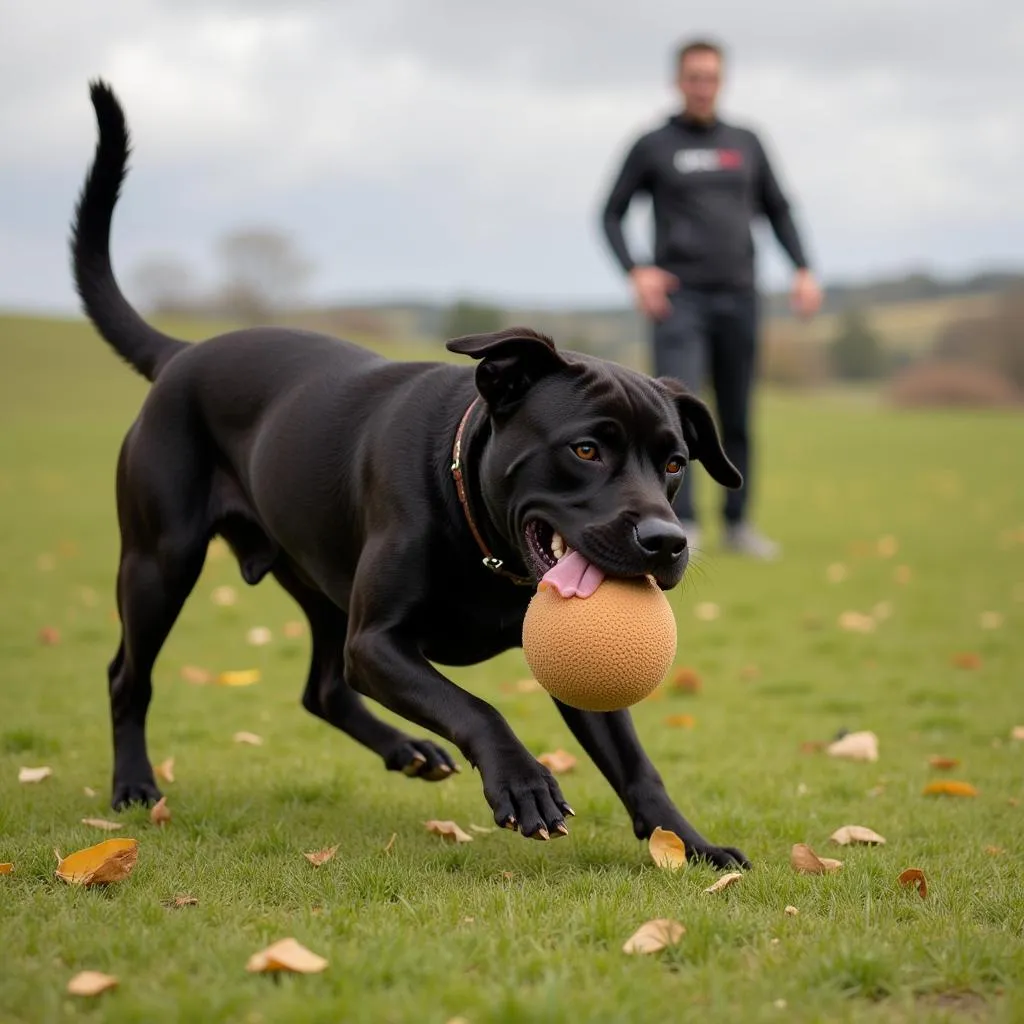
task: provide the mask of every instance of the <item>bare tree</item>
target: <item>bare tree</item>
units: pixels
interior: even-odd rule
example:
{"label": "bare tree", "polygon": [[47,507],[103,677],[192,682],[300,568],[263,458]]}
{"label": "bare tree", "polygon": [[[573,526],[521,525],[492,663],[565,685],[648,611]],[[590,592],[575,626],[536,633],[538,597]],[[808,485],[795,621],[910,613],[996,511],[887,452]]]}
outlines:
{"label": "bare tree", "polygon": [[232,233],[222,239],[217,248],[226,274],[220,295],[221,305],[244,322],[255,323],[278,311],[296,303],[313,268],[296,249],[287,235],[273,229],[243,229]]}
{"label": "bare tree", "polygon": [[152,314],[181,313],[193,310],[197,301],[194,276],[186,263],[172,254],[155,254],[144,259],[136,266],[131,275],[132,291],[140,297],[140,304],[144,310]]}

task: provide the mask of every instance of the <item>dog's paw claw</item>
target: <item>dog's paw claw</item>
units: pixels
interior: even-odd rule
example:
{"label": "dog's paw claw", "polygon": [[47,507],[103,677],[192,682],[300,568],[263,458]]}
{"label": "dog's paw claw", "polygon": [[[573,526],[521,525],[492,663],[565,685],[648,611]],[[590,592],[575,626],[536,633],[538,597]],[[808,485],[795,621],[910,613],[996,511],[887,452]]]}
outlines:
{"label": "dog's paw claw", "polygon": [[111,803],[112,809],[116,811],[124,810],[133,805],[148,807],[158,802],[162,794],[154,782],[148,781],[125,783],[115,783]]}
{"label": "dog's paw claw", "polygon": [[447,752],[430,741],[409,739],[398,745],[385,760],[388,769],[398,771],[407,776],[422,779],[426,781],[442,781],[457,771],[457,767]]}
{"label": "dog's paw claw", "polygon": [[544,842],[568,834],[564,822],[564,813],[565,802],[557,783],[548,771],[539,765],[535,769],[531,764],[521,775],[505,781],[492,790],[485,786],[485,793],[494,810],[494,821],[501,827],[516,829],[525,837]]}
{"label": "dog's paw claw", "polygon": [[720,870],[727,869],[733,870],[738,869],[750,870],[752,865],[748,858],[739,849],[732,847],[718,847],[709,844],[705,845],[687,846],[687,859],[691,861],[702,862]]}

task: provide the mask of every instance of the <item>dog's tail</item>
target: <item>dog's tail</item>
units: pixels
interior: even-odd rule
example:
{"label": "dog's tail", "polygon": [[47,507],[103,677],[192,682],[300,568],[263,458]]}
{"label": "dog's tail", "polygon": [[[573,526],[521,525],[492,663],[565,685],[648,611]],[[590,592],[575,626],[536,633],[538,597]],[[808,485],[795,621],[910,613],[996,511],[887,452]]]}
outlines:
{"label": "dog's tail", "polygon": [[98,80],[90,84],[90,93],[98,124],[98,139],[93,163],[87,174],[76,208],[71,240],[72,265],[76,287],[87,314],[99,332],[118,354],[148,380],[154,380],[164,365],[188,344],[160,332],[145,322],[127,301],[114,276],[110,260],[109,241],[112,216],[126,172],[130,145],[129,133],[124,114],[114,92],[103,82]]}

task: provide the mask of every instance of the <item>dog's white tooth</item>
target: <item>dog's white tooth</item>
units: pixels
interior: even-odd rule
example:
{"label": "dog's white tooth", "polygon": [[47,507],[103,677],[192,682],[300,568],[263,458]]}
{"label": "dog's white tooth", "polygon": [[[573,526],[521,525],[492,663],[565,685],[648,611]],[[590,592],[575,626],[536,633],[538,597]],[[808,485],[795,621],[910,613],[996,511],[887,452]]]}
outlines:
{"label": "dog's white tooth", "polygon": [[555,556],[556,560],[560,560],[564,556],[565,550],[565,546],[564,541],[560,534],[554,531],[552,538],[550,547],[553,555]]}

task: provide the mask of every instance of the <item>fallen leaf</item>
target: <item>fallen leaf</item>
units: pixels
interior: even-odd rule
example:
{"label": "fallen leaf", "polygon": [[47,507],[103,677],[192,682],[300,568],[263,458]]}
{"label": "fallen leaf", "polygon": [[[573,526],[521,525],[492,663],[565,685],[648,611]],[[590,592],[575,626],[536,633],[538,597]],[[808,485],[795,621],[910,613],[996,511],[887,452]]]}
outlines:
{"label": "fallen leaf", "polygon": [[502,875],[503,879],[508,881],[512,880],[515,876],[514,872],[507,870],[502,871]]}
{"label": "fallen leaf", "polygon": [[787,1001],[783,998],[779,998],[774,1001],[773,1005],[776,1009],[781,1010],[786,1009],[788,1005]]}
{"label": "fallen leaf", "polygon": [[881,845],[886,843],[885,838],[868,828],[856,825],[848,825],[840,828],[831,835],[830,841],[838,845],[852,845],[856,844],[875,845]]}
{"label": "fallen leaf", "polygon": [[810,791],[808,786],[804,783],[800,782],[796,789],[796,796],[803,796],[807,795]]}
{"label": "fallen leaf", "polygon": [[66,986],[68,994],[85,997],[95,996],[118,985],[118,979],[114,976],[94,971],[83,971],[73,977]]}
{"label": "fallen leaf", "polygon": [[560,748],[552,752],[543,753],[536,759],[556,775],[564,774],[573,770],[577,763],[577,757]]}
{"label": "fallen leaf", "polygon": [[539,681],[533,678],[526,678],[518,680],[515,684],[515,692],[524,694],[541,691],[543,688]]}
{"label": "fallen leaf", "polygon": [[979,624],[982,629],[989,630],[993,630],[1001,628],[1004,623],[1004,616],[1002,613],[993,611],[982,612],[979,618]]}
{"label": "fallen leaf", "polygon": [[920,869],[914,868],[910,868],[905,870],[899,875],[897,880],[900,885],[905,887],[910,886],[915,886],[922,900],[927,897],[927,883],[924,873]]}
{"label": "fallen leaf", "polygon": [[222,585],[214,589],[211,594],[211,599],[215,605],[226,607],[236,604],[238,598],[236,590],[232,587],[227,585]]}
{"label": "fallen leaf", "polygon": [[446,820],[431,820],[424,823],[427,830],[449,842],[464,843],[473,841],[473,837],[464,832],[454,821]]}
{"label": "fallen leaf", "polygon": [[760,675],[760,669],[758,665],[751,663],[743,666],[740,671],[740,678],[746,681],[751,681],[757,679]]}
{"label": "fallen leaf", "polygon": [[686,862],[685,844],[681,838],[673,832],[656,826],[649,839],[649,851],[653,860],[658,867],[675,870],[685,866]]}
{"label": "fallen leaf", "polygon": [[296,620],[292,620],[285,623],[283,630],[283,635],[289,639],[297,639],[304,635],[306,630],[303,622]]}
{"label": "fallen leaf", "polygon": [[56,627],[48,626],[39,630],[38,637],[38,642],[44,646],[55,646],[59,644],[61,640],[61,633]]}
{"label": "fallen leaf", "polygon": [[891,617],[893,609],[892,602],[884,600],[877,603],[873,608],[871,614],[876,622],[883,621]]}
{"label": "fallen leaf", "polygon": [[668,716],[664,720],[665,724],[670,727],[691,729],[695,727],[695,719],[693,715],[687,714],[673,714]]}
{"label": "fallen leaf", "polygon": [[255,733],[244,731],[239,731],[234,734],[233,738],[235,743],[257,746],[263,745],[264,741],[262,737]]}
{"label": "fallen leaf", "polygon": [[97,791],[91,787],[87,786],[83,787],[83,791],[84,795],[88,797],[93,798],[97,796]]}
{"label": "fallen leaf", "polygon": [[337,845],[312,852],[305,852],[304,856],[313,866],[318,867],[334,858],[339,847]]}
{"label": "fallen leaf", "polygon": [[246,637],[247,643],[254,646],[265,646],[272,642],[272,634],[269,628],[265,627],[254,627],[247,632]]}
{"label": "fallen leaf", "polygon": [[808,844],[799,843],[792,847],[790,860],[792,868],[798,873],[805,874],[822,874],[829,873],[839,870],[843,862],[829,858],[820,858]]}
{"label": "fallen leaf", "polygon": [[841,629],[851,632],[866,633],[873,632],[877,626],[873,616],[856,611],[849,610],[842,612],[838,619],[838,623]]}
{"label": "fallen leaf", "polygon": [[1024,726],[1014,726],[1011,731],[1011,739],[1017,741],[1024,741]]}
{"label": "fallen leaf", "polygon": [[848,575],[848,570],[845,564],[841,563],[832,563],[827,568],[826,573],[826,577],[828,581],[834,584],[840,583],[847,579]]}
{"label": "fallen leaf", "polygon": [[898,550],[898,541],[893,535],[885,535],[878,540],[877,545],[877,550],[879,555],[884,558],[889,558],[894,556]]}
{"label": "fallen leaf", "polygon": [[714,621],[720,617],[721,611],[719,605],[713,602],[701,602],[696,605],[694,611],[698,620],[706,622]]}
{"label": "fallen leaf", "polygon": [[714,894],[723,890],[743,878],[742,872],[730,872],[720,877],[716,882],[704,890],[704,894]]}
{"label": "fallen leaf", "polygon": [[923,790],[923,795],[943,795],[963,797],[974,797],[978,795],[978,790],[972,785],[963,781],[945,780],[938,780],[927,784]]}
{"label": "fallen leaf", "polygon": [[213,677],[211,672],[204,668],[193,665],[184,665],[181,670],[181,678],[186,682],[196,685],[205,685],[211,682]]}
{"label": "fallen leaf", "polygon": [[242,670],[234,670],[221,672],[216,678],[216,683],[220,685],[229,686],[248,686],[259,682],[261,678],[261,673],[259,669],[246,669]]}
{"label": "fallen leaf", "polygon": [[1006,850],[1002,846],[990,845],[984,848],[985,853],[991,856],[1000,856],[1006,853]]}
{"label": "fallen leaf", "polygon": [[671,919],[656,919],[645,922],[626,942],[622,948],[625,954],[648,954],[657,952],[678,942],[685,932],[684,926],[680,923]]}
{"label": "fallen leaf", "polygon": [[92,608],[97,606],[99,597],[96,591],[90,587],[83,586],[78,588],[78,596],[84,606]]}
{"label": "fallen leaf", "polygon": [[1012,797],[1007,800],[1008,805],[1013,807],[1017,807],[1021,804],[1019,798],[1014,798]]}
{"label": "fallen leaf", "polygon": [[390,853],[397,839],[397,832],[393,833],[389,840],[383,849],[383,853]]}
{"label": "fallen leaf", "polygon": [[150,812],[150,819],[151,823],[158,826],[162,826],[170,822],[172,817],[171,813],[167,805],[166,797],[161,797],[159,801],[153,806]]}
{"label": "fallen leaf", "polygon": [[186,894],[180,894],[162,901],[162,905],[168,908],[179,908],[198,905],[199,901],[196,897]]}
{"label": "fallen leaf", "polygon": [[70,884],[80,884],[86,886],[122,881],[130,875],[136,863],[138,855],[138,842],[134,839],[111,839],[63,857],[57,854],[59,863],[55,873],[58,878]]}
{"label": "fallen leaf", "polygon": [[0,864],[0,875],[4,875],[13,873],[14,868],[14,864],[11,862],[4,862]]}
{"label": "fallen leaf", "polygon": [[784,910],[785,916],[798,916],[800,912],[799,912],[798,908],[792,905],[787,905]]}
{"label": "fallen leaf", "polygon": [[673,690],[681,693],[692,694],[699,693],[702,689],[702,680],[698,672],[693,667],[683,666],[675,670],[671,677],[671,686]]}
{"label": "fallen leaf", "polygon": [[497,831],[497,829],[493,827],[485,827],[470,823],[470,831],[480,834],[488,834]]}
{"label": "fallen leaf", "polygon": [[836,757],[858,761],[874,762],[878,760],[878,738],[872,731],[860,731],[847,734],[828,745],[827,750],[829,755]]}
{"label": "fallen leaf", "polygon": [[155,774],[163,781],[170,783],[174,783],[175,779],[174,769],[175,765],[175,757],[169,757],[155,766],[154,767]]}
{"label": "fallen leaf", "polygon": [[289,937],[278,941],[250,957],[246,966],[247,971],[254,973],[262,973],[280,971],[309,974],[322,972],[328,965],[328,961],[304,947],[293,938]]}
{"label": "fallen leaf", "polygon": [[118,822],[100,818],[82,818],[81,823],[88,826],[107,831],[119,831],[123,829],[123,825]]}
{"label": "fallen leaf", "polygon": [[956,652],[951,657],[951,663],[954,667],[965,670],[974,670],[980,668],[983,662],[981,655],[976,652]]}
{"label": "fallen leaf", "polygon": [[207,556],[210,561],[219,561],[224,559],[229,554],[230,549],[223,537],[217,536],[212,539],[208,545]]}
{"label": "fallen leaf", "polygon": [[961,763],[959,758],[945,757],[937,755],[932,755],[929,759],[928,763],[933,768],[941,770],[948,770],[956,767]]}
{"label": "fallen leaf", "polygon": [[19,769],[18,780],[21,783],[38,783],[53,775],[52,767],[47,766],[33,768],[27,767],[22,767]]}
{"label": "fallen leaf", "polygon": [[806,754],[820,753],[825,750],[827,744],[823,741],[814,740],[812,741],[802,741],[800,745],[800,752]]}
{"label": "fallen leaf", "polygon": [[910,582],[912,575],[912,569],[907,565],[903,564],[895,567],[893,574],[893,578],[895,582],[901,585],[905,585]]}

